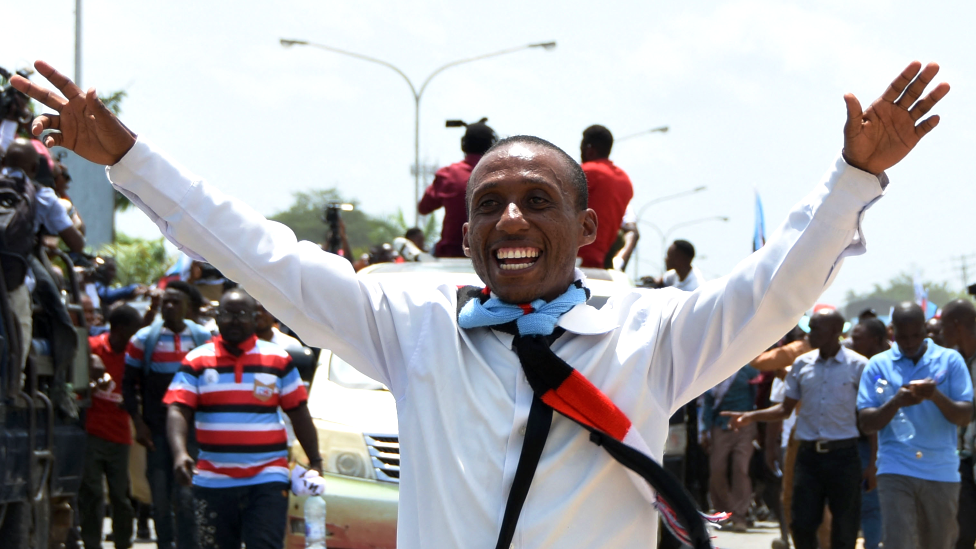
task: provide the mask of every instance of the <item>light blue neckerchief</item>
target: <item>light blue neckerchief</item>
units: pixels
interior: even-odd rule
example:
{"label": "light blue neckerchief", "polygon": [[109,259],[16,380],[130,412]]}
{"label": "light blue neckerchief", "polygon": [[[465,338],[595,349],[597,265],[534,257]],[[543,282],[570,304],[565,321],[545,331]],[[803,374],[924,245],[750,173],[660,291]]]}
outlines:
{"label": "light blue neckerchief", "polygon": [[585,303],[587,299],[587,293],[580,283],[574,282],[563,294],[550,302],[540,299],[530,302],[532,312],[526,313],[522,306],[505,302],[493,295],[483,303],[478,299],[472,299],[463,307],[458,316],[458,322],[461,327],[466,329],[495,326],[515,321],[520,335],[551,335],[560,317],[577,305]]}

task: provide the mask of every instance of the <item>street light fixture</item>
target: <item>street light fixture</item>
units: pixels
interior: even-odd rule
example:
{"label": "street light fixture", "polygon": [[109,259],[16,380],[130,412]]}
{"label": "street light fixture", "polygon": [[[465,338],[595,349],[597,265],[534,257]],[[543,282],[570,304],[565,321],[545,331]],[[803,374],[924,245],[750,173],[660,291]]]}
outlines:
{"label": "street light fixture", "polygon": [[[641,223],[642,217],[648,207],[652,205],[689,195],[705,191],[708,188],[705,186],[700,186],[695,188],[664,196],[653,199],[641,206],[636,216],[637,224]],[[639,245],[634,249],[635,279],[639,279],[640,259],[639,253],[640,247]]]}
{"label": "street light fixture", "polygon": [[678,223],[670,227],[666,231],[662,231],[657,225],[649,221],[640,221],[643,225],[652,229],[661,237],[661,255],[665,256],[667,242],[669,238],[677,229],[693,225],[695,225],[711,221],[716,221],[727,222],[731,219],[727,216],[710,216]]}
{"label": "street light fixture", "polygon": [[415,219],[415,225],[419,224],[419,214],[416,207],[420,199],[421,179],[423,171],[420,166],[419,155],[419,116],[420,104],[423,94],[431,80],[437,75],[447,69],[459,65],[529,49],[537,48],[549,51],[556,47],[556,41],[536,43],[519,46],[477,56],[452,61],[434,70],[422,83],[418,88],[410,78],[400,69],[388,62],[368,56],[304,40],[282,38],[279,43],[284,47],[289,47],[297,45],[308,46],[359,59],[384,66],[396,72],[406,81],[412,93],[415,103],[414,161],[415,193],[413,208]]}
{"label": "street light fixture", "polygon": [[621,138],[617,138],[615,141],[617,143],[637,137],[648,134],[653,133],[667,133],[669,130],[669,126],[666,125],[628,135]]}

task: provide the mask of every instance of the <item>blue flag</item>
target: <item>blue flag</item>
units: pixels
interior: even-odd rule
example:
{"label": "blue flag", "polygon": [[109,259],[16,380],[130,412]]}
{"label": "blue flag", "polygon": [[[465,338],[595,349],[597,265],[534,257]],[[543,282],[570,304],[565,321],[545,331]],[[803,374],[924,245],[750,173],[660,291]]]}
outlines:
{"label": "blue flag", "polygon": [[760,196],[758,190],[754,190],[755,194],[755,223],[754,236],[753,251],[755,252],[765,244],[766,240],[763,208]]}

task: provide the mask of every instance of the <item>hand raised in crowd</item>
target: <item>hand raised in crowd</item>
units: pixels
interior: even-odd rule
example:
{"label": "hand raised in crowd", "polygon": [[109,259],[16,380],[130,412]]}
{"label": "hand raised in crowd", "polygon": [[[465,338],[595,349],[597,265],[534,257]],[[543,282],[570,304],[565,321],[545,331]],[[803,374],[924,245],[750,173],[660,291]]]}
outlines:
{"label": "hand raised in crowd", "polygon": [[195,461],[185,452],[174,459],[174,472],[175,478],[180,485],[185,486],[191,486],[193,476],[195,473]]}
{"label": "hand raised in crowd", "polygon": [[924,99],[918,100],[925,88],[940,70],[936,63],[929,63],[923,70],[919,61],[913,61],[889,86],[883,95],[862,112],[861,105],[853,94],[844,95],[848,117],[844,130],[844,158],[850,165],[876,175],[896,164],[907,155],[926,134],[936,127],[940,119],[938,115],[931,116],[916,124],[950,90],[949,83],[939,83]]}
{"label": "hand raised in crowd", "polygon": [[748,412],[740,412],[724,411],[720,413],[721,416],[730,418],[730,428],[736,432],[752,423],[752,420]]}
{"label": "hand raised in crowd", "polygon": [[37,61],[34,65],[35,69],[60,91],[61,96],[20,76],[13,76],[10,81],[13,87],[57,112],[57,114],[44,114],[35,118],[31,126],[33,136],[40,136],[44,130],[58,130],[42,139],[46,147],[61,146],[71,150],[89,161],[103,165],[115,165],[135,143],[136,135],[123,125],[119,119],[98,99],[94,87],[84,92],[68,78],[43,61]]}

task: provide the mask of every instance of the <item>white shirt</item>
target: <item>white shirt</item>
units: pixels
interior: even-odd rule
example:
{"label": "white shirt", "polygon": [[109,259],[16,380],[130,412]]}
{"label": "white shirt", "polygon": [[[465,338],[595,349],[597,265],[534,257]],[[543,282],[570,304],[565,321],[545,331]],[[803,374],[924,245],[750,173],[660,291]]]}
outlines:
{"label": "white shirt", "polygon": [[[796,410],[794,409],[788,418],[782,421],[781,446],[783,448],[788,446],[791,433],[796,422]],[[774,403],[781,403],[785,400],[786,385],[785,381],[778,378],[774,378],[771,388],[770,401]]]}
{"label": "white shirt", "polygon": [[683,291],[694,291],[706,281],[705,277],[697,267],[692,267],[685,279],[681,281],[677,272],[672,269],[667,271],[663,277],[662,281],[665,287],[673,287]]}
{"label": "white shirt", "polygon": [[[401,456],[397,544],[400,549],[485,548],[495,543],[520,451],[532,394],[511,344],[513,337],[487,328],[461,330],[456,323],[456,286],[410,280],[358,278],[347,260],[325,252],[312,242],[298,242],[289,228],[271,221],[174,164],[140,139],[119,163],[107,170],[113,185],[150,216],[165,236],[192,257],[203,258],[239,283],[281,321],[297,329],[306,343],[330,349],[358,369],[389,387],[397,402]],[[858,227],[864,212],[883,192],[878,178],[838,161],[825,179],[795,207],[772,241],[739,264],[728,276],[705,284],[697,291],[626,289],[598,310],[582,304],[563,315],[558,324],[567,332],[553,344],[554,352],[585,375],[627,414],[660,460],[672,412],[738,370],[796,324],[834,277],[843,257],[865,251]],[[513,548],[621,548],[646,547],[656,539],[657,517],[620,466],[575,423],[557,415],[515,533]]]}

